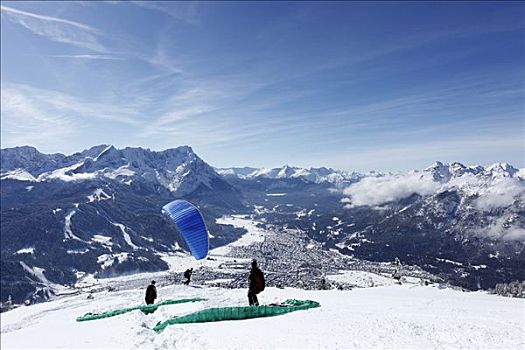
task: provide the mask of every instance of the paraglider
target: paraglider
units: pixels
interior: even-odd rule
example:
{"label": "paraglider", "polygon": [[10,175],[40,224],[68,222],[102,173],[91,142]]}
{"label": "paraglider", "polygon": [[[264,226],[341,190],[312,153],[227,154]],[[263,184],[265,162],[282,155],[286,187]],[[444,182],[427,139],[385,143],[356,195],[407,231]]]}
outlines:
{"label": "paraglider", "polygon": [[184,200],[175,200],[165,205],[162,209],[162,213],[168,216],[176,225],[195,259],[200,260],[206,258],[209,248],[209,242],[208,233],[202,217],[198,209],[190,203]]}

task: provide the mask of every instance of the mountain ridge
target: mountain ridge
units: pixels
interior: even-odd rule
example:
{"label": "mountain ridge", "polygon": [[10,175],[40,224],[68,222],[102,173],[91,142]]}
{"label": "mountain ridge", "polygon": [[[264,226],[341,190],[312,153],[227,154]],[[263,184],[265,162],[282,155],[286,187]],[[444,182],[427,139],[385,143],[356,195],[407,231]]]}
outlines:
{"label": "mountain ridge", "polygon": [[[68,167],[78,161],[80,157],[91,158],[93,162],[97,162],[99,158],[103,157],[108,153],[121,153],[128,157],[142,153],[149,153],[159,155],[164,155],[176,153],[185,153],[189,155],[193,155],[198,158],[191,147],[186,145],[154,152],[148,148],[136,147],[127,147],[118,149],[112,145],[101,144],[70,155],[59,153],[46,154],[39,152],[34,146],[20,146],[1,149],[2,155],[0,170],[2,176],[6,176],[8,172],[19,170],[25,170],[33,176],[42,174],[41,169],[35,169],[31,166],[34,161],[42,163],[44,159],[57,166]],[[308,181],[318,183],[323,182],[334,183],[344,180],[351,181],[363,176],[379,176],[402,173],[398,172],[394,173],[390,172],[386,173],[371,171],[364,173],[340,170],[327,167],[314,167],[306,168],[287,165],[281,167],[269,168],[243,167],[213,168],[216,173],[226,177],[234,176],[243,179],[266,178],[278,179],[289,178],[302,178]],[[475,175],[482,173],[489,173],[512,178],[516,173],[520,178],[525,178],[525,168],[517,168],[506,162],[499,162],[488,165],[465,165],[459,162],[444,163],[437,161],[422,171],[434,172],[438,178],[449,177],[457,177],[467,173]],[[413,170],[410,172],[420,172],[420,170]]]}

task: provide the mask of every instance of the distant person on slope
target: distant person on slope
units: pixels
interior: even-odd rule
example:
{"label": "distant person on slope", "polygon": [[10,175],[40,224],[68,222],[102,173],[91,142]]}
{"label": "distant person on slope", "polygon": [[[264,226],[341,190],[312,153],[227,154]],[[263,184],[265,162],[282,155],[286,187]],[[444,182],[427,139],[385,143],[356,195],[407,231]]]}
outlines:
{"label": "distant person on slope", "polygon": [[401,284],[401,263],[399,258],[397,257],[396,256],[394,263],[394,271],[392,275],[393,279],[396,280],[396,283]]}
{"label": "distant person on slope", "polygon": [[401,264],[400,259],[397,257],[396,256],[394,263],[395,267],[400,268]]}
{"label": "distant person on slope", "polygon": [[257,299],[257,294],[263,291],[265,287],[265,283],[264,276],[261,270],[257,266],[257,261],[254,259],[251,264],[251,271],[248,279],[249,281],[249,285],[248,298],[250,306],[259,306],[258,297]]}
{"label": "distant person on slope", "polygon": [[192,273],[193,273],[193,268],[189,268],[191,269],[187,269],[184,273],[184,277],[186,278],[186,282],[185,280],[184,282],[185,285],[189,285]]}
{"label": "distant person on slope", "polygon": [[320,282],[320,288],[321,290],[325,290],[328,289],[327,286],[327,284],[325,276],[322,276]]}
{"label": "distant person on slope", "polygon": [[152,304],[154,303],[156,298],[157,298],[157,291],[155,285],[155,280],[153,280],[149,286],[147,288],[145,298],[146,304]]}

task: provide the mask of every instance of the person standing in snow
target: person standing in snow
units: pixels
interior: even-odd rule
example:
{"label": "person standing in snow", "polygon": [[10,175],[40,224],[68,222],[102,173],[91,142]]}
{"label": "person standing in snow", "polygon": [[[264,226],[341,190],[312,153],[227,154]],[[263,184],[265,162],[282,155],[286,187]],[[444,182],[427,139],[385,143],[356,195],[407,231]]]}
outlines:
{"label": "person standing in snow", "polygon": [[3,302],[1,306],[1,310],[2,312],[11,310],[13,307],[12,297],[13,296],[9,295],[7,301]]}
{"label": "person standing in snow", "polygon": [[257,294],[263,291],[265,287],[265,283],[264,276],[262,272],[257,265],[257,261],[253,258],[251,265],[251,269],[250,274],[248,279],[249,283],[248,298],[250,306],[259,306],[258,297],[257,299]]}
{"label": "person standing in snow", "polygon": [[394,263],[394,271],[392,275],[393,279],[395,279],[398,284],[401,284],[401,271],[400,273],[401,265],[400,258],[396,257]]}
{"label": "person standing in snow", "polygon": [[394,263],[395,267],[400,268],[401,264],[400,259],[397,257],[396,256]]}
{"label": "person standing in snow", "polygon": [[191,269],[187,269],[184,273],[184,278],[185,276],[186,280],[184,283],[185,285],[189,285],[192,273],[193,273],[193,268],[189,268]]}
{"label": "person standing in snow", "polygon": [[145,298],[146,304],[152,304],[154,303],[156,298],[157,298],[157,291],[155,285],[155,280],[153,280],[149,286],[147,288]]}
{"label": "person standing in snow", "polygon": [[320,285],[320,289],[322,290],[326,290],[327,289],[326,278],[323,276],[321,279]]}

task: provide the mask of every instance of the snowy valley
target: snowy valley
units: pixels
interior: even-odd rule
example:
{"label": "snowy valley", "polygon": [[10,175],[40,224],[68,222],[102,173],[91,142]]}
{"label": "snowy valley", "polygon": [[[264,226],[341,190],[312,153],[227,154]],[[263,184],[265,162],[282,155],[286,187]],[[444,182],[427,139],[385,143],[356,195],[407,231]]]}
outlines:
{"label": "snowy valley", "polygon": [[[102,145],[71,155],[43,154],[31,147],[3,148],[1,160],[2,302],[11,295],[16,303],[41,300],[34,293],[42,288],[61,286],[68,289],[87,275],[103,278],[133,273],[168,271],[169,267],[163,256],[188,251],[173,226],[161,216],[160,207],[176,198],[183,198],[199,206],[209,230],[211,248],[218,248],[236,241],[246,232],[245,225],[232,225],[232,215],[254,220],[258,227],[279,238],[282,232],[295,232],[294,243],[267,238],[244,250],[243,256],[289,263],[289,254],[310,256],[307,267],[287,266],[293,270],[311,270],[312,278],[327,273],[326,268],[338,266],[340,260],[379,265],[399,258],[404,266],[415,266],[442,281],[473,290],[494,288],[496,284],[525,280],[523,265],[525,261],[525,188],[524,171],[503,163],[487,167],[437,163],[421,171],[394,174],[345,172],[326,168],[303,169],[289,166],[273,169],[235,168],[217,170],[207,164],[186,146],[159,152],[138,148],[117,149],[112,146]],[[293,280],[277,281],[272,285],[297,286]],[[310,247],[316,247],[314,256]]]}
{"label": "snowy valley", "polygon": [[[524,172],[502,163],[488,168],[437,163],[423,171],[405,174],[347,173],[325,168],[303,169],[288,167],[270,170],[244,169],[216,170],[197,157],[188,146],[162,152],[139,149],[118,150],[109,146],[98,146],[72,156],[44,155],[30,148],[2,149],[2,302],[11,297],[11,310],[2,314],[2,348],[269,348],[516,348],[524,345],[524,301],[471,290],[494,288],[497,283],[525,280],[523,274],[524,250]],[[266,276],[267,289],[260,295],[261,304],[281,303],[287,299],[315,300],[321,307],[268,318],[170,326],[158,334],[152,329],[157,323],[179,315],[209,308],[246,305],[247,275],[251,259],[257,259]],[[207,259],[196,262],[173,226],[159,214],[163,203],[182,197],[198,205],[209,229],[211,248]],[[157,280],[160,300],[202,297],[204,302],[163,306],[148,316],[138,310],[111,318],[78,323],[76,317],[142,304],[145,286],[153,279]],[[191,266],[196,270],[190,287],[181,285],[182,273]],[[396,270],[401,274],[400,285],[392,277]],[[400,268],[393,263],[397,257],[401,262]]]}

